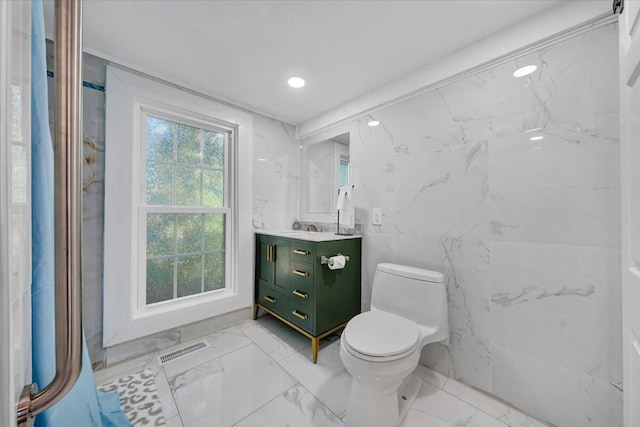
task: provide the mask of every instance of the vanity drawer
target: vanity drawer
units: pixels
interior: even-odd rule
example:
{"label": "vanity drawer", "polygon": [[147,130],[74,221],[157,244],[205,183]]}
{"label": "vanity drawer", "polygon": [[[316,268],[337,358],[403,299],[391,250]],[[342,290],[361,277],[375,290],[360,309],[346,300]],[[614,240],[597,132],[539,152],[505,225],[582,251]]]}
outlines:
{"label": "vanity drawer", "polygon": [[311,264],[297,262],[291,261],[291,273],[290,277],[291,281],[290,284],[290,288],[297,284],[305,285],[313,287],[314,280],[313,277],[313,268]]}
{"label": "vanity drawer", "polygon": [[309,307],[294,300],[290,300],[289,305],[289,309],[287,315],[287,319],[296,325],[308,332],[314,334],[314,311]]}
{"label": "vanity drawer", "polygon": [[264,287],[260,287],[258,291],[258,295],[257,302],[273,311],[278,314],[288,319],[289,306],[288,297],[272,289]]}
{"label": "vanity drawer", "polygon": [[291,281],[290,286],[290,299],[313,308],[314,302],[314,288],[313,283],[307,283],[295,281]]}
{"label": "vanity drawer", "polygon": [[315,245],[312,243],[300,241],[291,241],[291,260],[296,261],[300,261],[312,264],[315,256]]}

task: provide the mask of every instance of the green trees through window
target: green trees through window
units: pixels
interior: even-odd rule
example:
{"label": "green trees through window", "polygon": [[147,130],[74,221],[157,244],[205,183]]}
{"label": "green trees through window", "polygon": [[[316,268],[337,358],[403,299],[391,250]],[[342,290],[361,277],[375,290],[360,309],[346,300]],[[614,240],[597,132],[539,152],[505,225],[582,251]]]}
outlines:
{"label": "green trees through window", "polygon": [[225,211],[226,203],[225,161],[228,133],[198,127],[146,114],[146,154],[145,193],[143,198],[146,202],[146,303],[150,304],[224,288],[227,215]]}

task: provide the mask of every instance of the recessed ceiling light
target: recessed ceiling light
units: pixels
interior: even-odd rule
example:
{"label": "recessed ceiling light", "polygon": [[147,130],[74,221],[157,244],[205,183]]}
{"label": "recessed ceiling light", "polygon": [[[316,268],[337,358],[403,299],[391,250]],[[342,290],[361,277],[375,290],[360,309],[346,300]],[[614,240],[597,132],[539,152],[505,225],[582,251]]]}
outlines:
{"label": "recessed ceiling light", "polygon": [[296,88],[302,88],[305,84],[305,80],[299,77],[292,77],[288,79],[288,83],[291,87]]}
{"label": "recessed ceiling light", "polygon": [[376,120],[372,120],[368,122],[368,126],[373,127],[377,126],[381,123],[380,122]]}
{"label": "recessed ceiling light", "polygon": [[265,162],[268,160],[265,158],[260,158],[257,160]]}
{"label": "recessed ceiling light", "polygon": [[539,128],[534,128],[523,131],[526,133],[533,132],[541,129],[540,126]]}
{"label": "recessed ceiling light", "polygon": [[535,136],[530,138],[530,141],[536,141],[541,140],[545,137],[543,136]]}
{"label": "recessed ceiling light", "polygon": [[534,72],[537,68],[537,66],[533,65],[527,65],[516,70],[513,74],[514,77],[521,77],[526,76]]}

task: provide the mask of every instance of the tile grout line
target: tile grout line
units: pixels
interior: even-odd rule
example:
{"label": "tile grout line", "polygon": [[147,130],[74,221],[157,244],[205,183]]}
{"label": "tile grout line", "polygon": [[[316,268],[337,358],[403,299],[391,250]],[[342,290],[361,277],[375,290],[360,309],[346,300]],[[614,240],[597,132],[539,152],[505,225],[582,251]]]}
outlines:
{"label": "tile grout line", "polygon": [[[330,407],[320,400],[317,396],[301,383],[300,382],[300,386],[303,388],[310,394],[323,406],[341,422],[344,424],[343,418],[342,418],[333,411]],[[346,413],[345,411],[345,415],[346,417]]]}
{"label": "tile grout line", "polygon": [[[193,369],[195,369],[205,364],[210,363],[237,351],[241,350],[249,346],[254,345],[261,351],[263,350],[253,342],[251,342],[237,348],[233,350],[217,356],[213,358],[193,366],[184,371],[178,373],[170,378],[174,378],[187,372]],[[173,391],[170,384],[169,378],[165,370],[165,375],[173,396]],[[164,366],[159,367],[164,370]]]}
{"label": "tile grout line", "polygon": [[[301,349],[296,349],[292,346],[287,343],[282,339],[274,334],[267,328],[259,324],[258,325],[262,328],[270,335],[274,336],[276,340],[288,345],[294,350],[292,353],[285,356],[281,360],[277,360],[270,354],[265,353],[276,363],[281,366],[280,361],[284,360],[292,356],[297,353],[301,353],[304,350],[311,347],[311,344],[306,345],[300,348]],[[245,331],[240,328],[237,328],[248,338],[257,346],[262,350],[262,349],[258,343],[245,333]],[[255,319],[254,322],[259,323]]]}
{"label": "tile grout line", "polygon": [[[457,396],[452,395],[444,390],[441,390],[444,392],[448,394],[457,400],[462,402],[481,412],[500,423],[506,426],[506,427],[510,427],[504,422],[496,418],[482,410],[461,399],[456,397]],[[421,413],[431,416],[434,415],[417,408],[414,409],[415,401],[413,405],[409,408],[409,411],[414,410]]]}
{"label": "tile grout line", "polygon": [[232,427],[238,425],[238,424],[252,415],[275,400],[283,396],[289,390],[297,385],[301,385],[298,381],[297,383],[293,385],[281,393],[277,395],[267,402],[257,408],[239,420],[235,423],[230,426]]}
{"label": "tile grout line", "polygon": [[[546,423],[545,423],[532,416],[529,415],[510,404],[500,399],[496,396],[486,391],[476,388],[454,378],[441,374],[437,371],[425,365],[424,366],[428,369],[441,375],[445,380],[441,387],[421,377],[424,383],[428,383],[435,387],[440,389],[451,396],[467,404],[501,422],[506,423],[485,410],[462,398],[464,396],[467,389],[471,389],[476,392],[479,393],[492,401],[504,406],[510,411],[515,411],[528,419],[531,419],[546,426]],[[448,391],[444,387],[448,384],[450,380],[456,381],[464,387],[465,389],[461,395],[461,398]]]}
{"label": "tile grout line", "polygon": [[[292,378],[302,387],[312,395],[318,402],[329,410],[332,414],[336,416],[336,418],[342,422],[344,417],[341,417],[337,414],[326,404],[317,396],[303,384],[297,377],[292,374],[283,366],[282,366],[281,362],[277,362],[280,367]],[[293,354],[282,360],[283,361],[294,355]],[[302,352],[300,350],[298,353]],[[345,415],[346,417],[346,412]]]}
{"label": "tile grout line", "polygon": [[[476,409],[484,413],[494,419],[506,425],[508,425],[506,422],[494,416],[485,410],[477,406],[466,400],[462,397],[470,386],[459,381],[457,381],[465,387],[465,389],[459,398],[445,389],[444,391],[444,384],[442,390],[442,391]],[[508,411],[505,415],[512,410],[514,410],[520,413],[528,419],[532,419],[539,423],[543,423],[537,419],[530,416],[509,404],[505,402],[498,400],[491,395],[485,392],[478,389],[474,389],[475,391],[480,393],[484,395],[493,401],[498,403],[507,407]],[[448,376],[445,385],[450,378]]]}
{"label": "tile grout line", "polygon": [[165,378],[171,397],[172,401],[177,413],[177,415],[180,419],[181,423],[183,423],[182,421],[182,417],[180,412],[180,408],[179,408],[177,403],[175,400],[174,392],[169,382],[168,377],[165,370],[164,371],[164,366],[160,366],[160,368]]}
{"label": "tile grout line", "polygon": [[[465,394],[466,390],[469,386],[459,381],[457,381],[461,384],[465,387],[465,388],[460,396],[460,397],[456,396],[448,391],[444,389],[444,384],[442,390],[442,391],[448,394],[454,398],[474,408],[479,411],[484,413],[494,419],[504,424],[506,424],[504,422],[498,419],[491,414],[467,401],[461,397]],[[449,381],[450,377],[447,377],[447,382],[446,380],[445,384]]]}
{"label": "tile grout line", "polygon": [[[188,370],[190,370],[202,365],[213,361],[219,359],[232,353],[248,347],[253,345],[258,350],[268,357],[273,361],[273,359],[256,343],[247,336],[251,342],[248,343],[234,350],[214,358],[195,367]],[[283,392],[279,394],[247,415],[239,420],[230,427],[232,427],[236,425],[243,420],[255,412],[274,400],[281,396],[297,384],[297,379],[296,379],[277,363],[275,360],[273,364],[277,365],[291,378],[295,380],[296,384],[295,384],[288,388]],[[176,408],[180,417],[181,421],[184,427],[184,423],[182,419],[182,415],[179,408],[176,403]],[[170,385],[169,386],[171,392],[173,398],[174,396],[174,392]],[[183,372],[177,375],[183,374]],[[175,397],[174,400],[175,403]]]}

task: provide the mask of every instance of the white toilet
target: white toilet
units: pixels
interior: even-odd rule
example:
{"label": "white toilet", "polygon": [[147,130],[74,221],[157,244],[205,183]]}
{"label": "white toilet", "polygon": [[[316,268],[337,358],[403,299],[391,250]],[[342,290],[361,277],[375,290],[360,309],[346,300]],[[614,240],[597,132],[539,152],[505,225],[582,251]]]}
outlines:
{"label": "white toilet", "polygon": [[420,388],[420,380],[410,375],[417,366],[422,348],[429,343],[448,340],[449,333],[446,289],[442,273],[394,264],[384,263],[377,266],[373,283],[371,311],[359,314],[350,321],[342,334],[340,353],[342,361],[353,379],[344,427],[397,427],[413,402]]}

